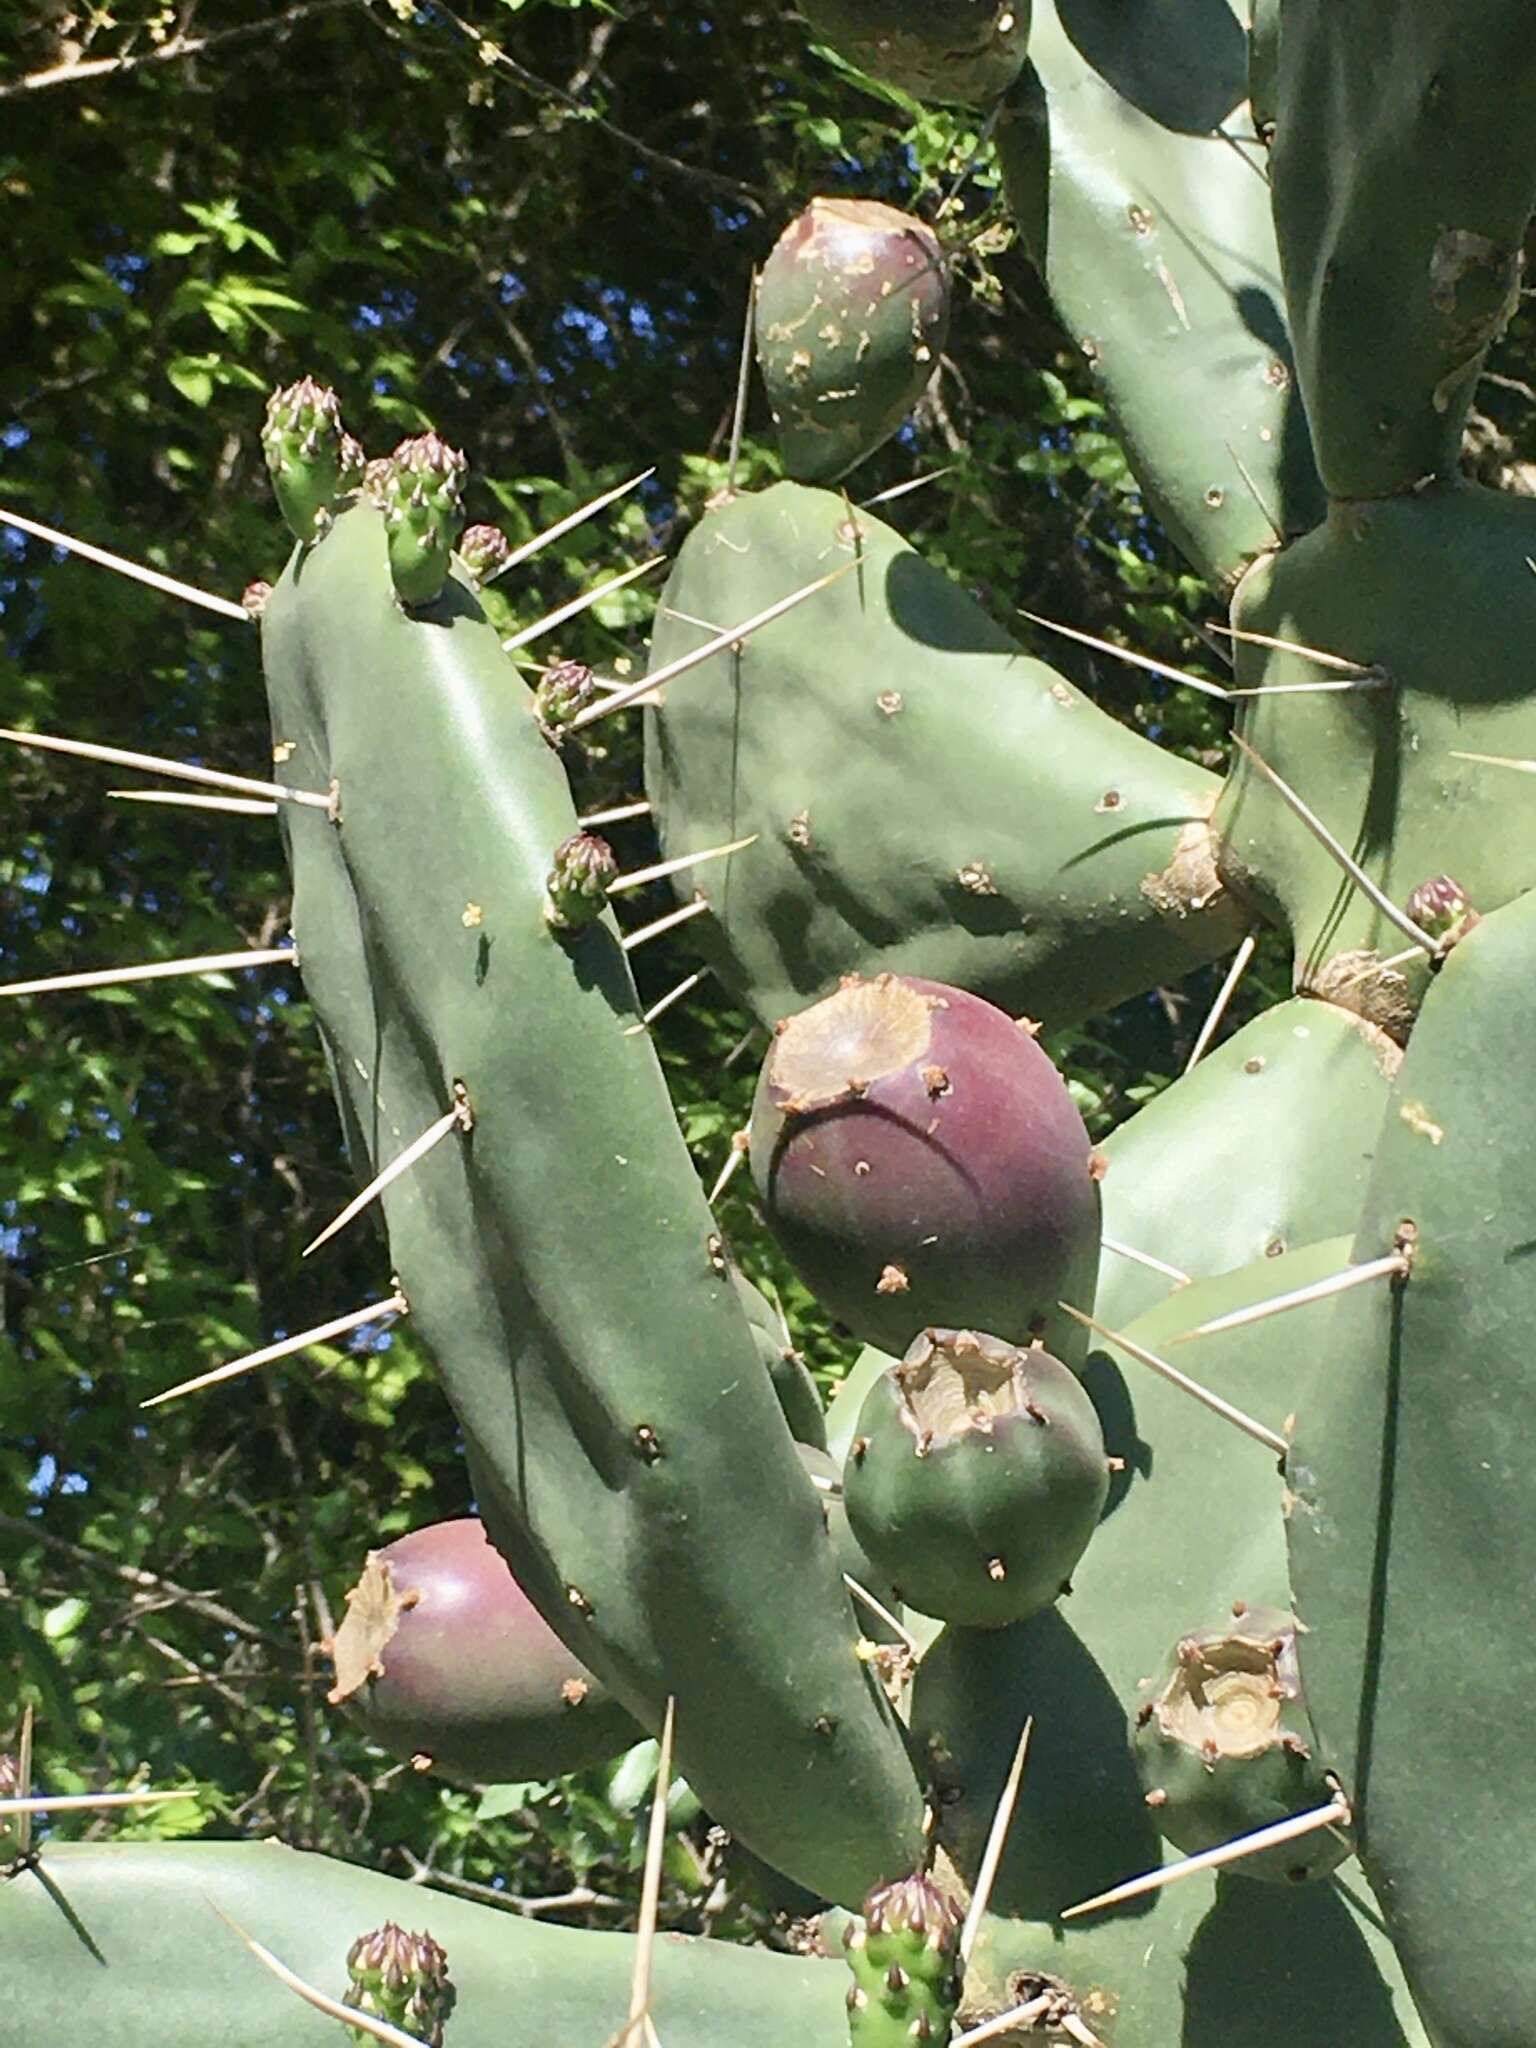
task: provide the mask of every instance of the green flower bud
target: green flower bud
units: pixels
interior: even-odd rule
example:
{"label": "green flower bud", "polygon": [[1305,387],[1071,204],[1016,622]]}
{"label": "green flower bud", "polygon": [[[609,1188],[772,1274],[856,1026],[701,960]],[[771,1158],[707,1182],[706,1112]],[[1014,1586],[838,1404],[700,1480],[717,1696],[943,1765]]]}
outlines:
{"label": "green flower bud", "polygon": [[360,480],[362,450],[342,426],[339,401],[334,391],[309,377],[273,393],[268,402],[261,440],[280,510],[292,533],[303,543],[318,538],[334,515],[336,501]]}
{"label": "green flower bud", "polygon": [[[446,1951],[427,1933],[408,1933],[390,1921],[354,1941],[346,1957],[350,1984],[343,2001],[347,2006],[383,2020],[418,2037],[431,2048],[442,2048],[444,2029],[456,2001],[457,1991],[448,1976]],[[362,2029],[349,2030],[360,2043],[371,2039]]]}
{"label": "green flower bud", "polygon": [[466,529],[459,541],[457,551],[462,564],[477,584],[483,584],[495,576],[510,557],[511,549],[505,534],[498,528],[488,524],[477,524]]}
{"label": "green flower bud", "polygon": [[619,873],[618,863],[607,842],[595,834],[580,832],[569,838],[556,849],[553,868],[546,879],[546,918],[559,932],[577,932],[593,922],[603,910],[609,886]]}
{"label": "green flower bud", "polygon": [[388,473],[378,478],[388,541],[390,567],[397,594],[406,606],[424,605],[440,594],[448,574],[450,557],[462,527],[462,487],[467,468],[466,458],[432,431],[401,442],[389,459]]}
{"label": "green flower bud", "polygon": [[535,691],[535,712],[542,731],[551,745],[559,746],[574,719],[594,701],[599,695],[591,670],[578,661],[565,661],[556,664],[546,671]]}

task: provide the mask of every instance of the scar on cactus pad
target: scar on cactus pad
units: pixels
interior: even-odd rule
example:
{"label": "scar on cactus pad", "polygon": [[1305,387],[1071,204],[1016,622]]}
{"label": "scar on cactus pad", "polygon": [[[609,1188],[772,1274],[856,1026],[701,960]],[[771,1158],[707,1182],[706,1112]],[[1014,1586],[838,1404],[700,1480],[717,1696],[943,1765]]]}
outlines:
{"label": "scar on cactus pad", "polygon": [[872,980],[849,976],[832,996],[778,1025],[759,1080],[750,1126],[749,1160],[770,1227],[814,1294],[863,1341],[899,1356],[925,1326],[980,1328],[1012,1344],[1041,1335],[1069,1365],[1083,1356],[1084,1338],[1055,1304],[1091,1294],[1099,1257],[1099,1199],[1092,1146],[1068,1089],[1030,1031],[982,999],[934,982],[884,973]]}
{"label": "scar on cactus pad", "polygon": [[[1279,1610],[1237,1606],[1225,1624],[1181,1637],[1134,1722],[1133,1747],[1149,1810],[1166,1840],[1194,1855],[1280,1821],[1328,1805],[1337,1789],[1316,1756],[1301,1684],[1294,1617]],[[1331,1830],[1311,1834],[1248,1858],[1235,1867],[1248,1877],[1297,1882],[1328,1874],[1352,1852],[1349,1843]]]}
{"label": "scar on cactus pad", "polygon": [[912,1607],[969,1627],[1002,1627],[1039,1612],[1063,1593],[1093,1534],[1107,1497],[1110,1469],[1096,1412],[1077,1376],[1038,1346],[1024,1352],[980,1332],[934,1329],[921,1334],[904,1359],[875,1382],[861,1409],[844,1476],[845,1505],[853,1535]]}
{"label": "scar on cactus pad", "polygon": [[329,1702],[355,1701],[372,1739],[394,1756],[445,1776],[477,1783],[553,1777],[617,1755],[641,1737],[641,1730],[544,1623],[475,1518],[430,1525],[370,1554],[329,1651],[336,1671]]}
{"label": "scar on cactus pad", "polygon": [[928,384],[938,365],[948,330],[950,299],[948,272],[938,240],[925,224],[880,202],[818,197],[782,234],[764,266],[754,300],[756,349],[789,476],[808,482],[830,482],[845,474],[896,431]]}

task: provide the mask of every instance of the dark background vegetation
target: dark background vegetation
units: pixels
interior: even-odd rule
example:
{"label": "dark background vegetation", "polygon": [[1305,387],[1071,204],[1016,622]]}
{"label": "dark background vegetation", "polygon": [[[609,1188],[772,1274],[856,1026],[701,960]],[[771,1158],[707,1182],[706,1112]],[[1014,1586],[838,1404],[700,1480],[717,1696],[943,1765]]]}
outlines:
{"label": "dark background vegetation", "polygon": [[[0,9],[0,502],[230,596],[285,558],[257,441],[265,393],[307,371],[334,385],[373,455],[430,422],[471,456],[471,511],[522,538],[608,484],[654,464],[644,488],[497,587],[508,626],[673,543],[723,480],[748,276],[814,192],[881,196],[916,209],[967,244],[948,360],[911,428],[858,472],[855,497],[938,468],[948,473],[891,508],[896,522],[1005,620],[1021,605],[1210,669],[1195,623],[1216,613],[1148,519],[1082,367],[1005,228],[972,119],[879,97],[811,46],[790,9],[681,0],[467,0],[464,12],[402,0],[51,4]],[[145,1415],[136,1404],[186,1375],[383,1292],[388,1261],[373,1220],[300,1266],[298,1250],[352,1190],[310,1014],[297,983],[282,971],[6,1004],[0,1012],[0,1748],[36,1707],[39,1779],[52,1790],[195,1782],[196,1800],[109,1824],[118,1834],[269,1833],[395,1871],[485,1887],[570,1919],[621,1924],[641,1851],[648,1759],[556,1784],[459,1791],[382,1758],[326,1700],[317,1644],[366,1550],[469,1503],[452,1417],[409,1330],[303,1358]],[[270,822],[111,802],[112,771],[8,749],[0,771],[0,980],[271,942],[286,930],[287,888]],[[0,527],[0,720],[262,774],[269,747],[254,635]],[[1214,982],[1206,975],[1054,1041],[1095,1133],[1109,1129],[1180,1069]],[[761,1048],[744,1014],[707,982],[656,1033],[700,1175],[712,1180],[749,1100]],[[1208,701],[1061,643],[1042,649],[1119,718],[1216,765],[1225,737]],[[680,1799],[666,1913],[676,1925],[753,1928],[745,1875]],[[1521,323],[1485,386],[1476,460],[1515,489],[1531,481],[1531,323]],[[853,1352],[775,1260],[738,1181],[722,1210],[747,1270],[780,1291],[799,1341],[829,1384]],[[642,583],[563,633],[557,650],[621,675],[642,664],[654,583]],[[636,791],[636,733],[607,729],[577,767],[584,804]],[[690,970],[685,931],[639,958],[648,997]],[[762,398],[754,391],[740,479],[777,473]],[[1248,980],[1238,1017],[1282,992],[1278,954]],[[641,826],[618,838],[629,865],[652,850]]]}

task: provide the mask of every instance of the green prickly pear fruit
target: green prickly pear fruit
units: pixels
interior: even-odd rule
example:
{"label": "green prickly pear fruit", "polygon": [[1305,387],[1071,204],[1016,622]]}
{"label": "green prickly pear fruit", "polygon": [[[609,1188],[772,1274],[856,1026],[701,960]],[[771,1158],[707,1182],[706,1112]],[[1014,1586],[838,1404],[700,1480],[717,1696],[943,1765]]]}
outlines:
{"label": "green prickly pear fruit", "polygon": [[556,848],[553,865],[546,879],[546,919],[560,933],[576,933],[594,922],[606,904],[608,888],[619,873],[619,865],[608,843],[595,833],[577,832]]}
{"label": "green prickly pear fruit", "polygon": [[303,543],[316,539],[331,522],[339,498],[362,483],[363,457],[358,443],[344,430],[337,393],[307,376],[290,386],[277,390],[269,397],[261,440],[279,507],[293,535]]}
{"label": "green prickly pear fruit", "polygon": [[551,1778],[618,1755],[641,1736],[637,1725],[543,1621],[476,1519],[466,1518],[425,1526],[370,1555],[329,1650],[337,1678],[328,1700],[356,1702],[372,1739],[391,1754],[454,1779],[475,1783]]}
{"label": "green prickly pear fruit", "polygon": [[1032,0],[894,0],[804,0],[801,9],[816,35],[869,75],[916,98],[985,105],[1007,91],[1022,70],[1027,53]]}
{"label": "green prickly pear fruit", "polygon": [[1449,876],[1442,874],[1418,885],[1411,894],[1406,907],[1409,917],[1431,937],[1441,941],[1446,951],[1473,929],[1480,919],[1461,885]]}
{"label": "green prickly pear fruit", "polygon": [[931,1878],[919,1873],[875,1889],[865,1902],[862,1922],[850,1922],[843,1935],[844,1947],[855,1981],[846,1999],[852,2048],[897,2048],[914,2042],[940,2048],[948,2044],[960,1998],[963,1967],[959,1954],[960,1916]]}
{"label": "green prickly pear fruit", "polygon": [[[345,2005],[401,2028],[432,2048],[443,2048],[445,2026],[453,2010],[458,1993],[447,1973],[447,1953],[428,1933],[408,1933],[391,1921],[354,1941],[346,1956],[350,1984],[342,1999]],[[354,2040],[365,2044],[372,2038],[363,2028],[348,2028]]]}
{"label": "green prickly pear fruit", "polygon": [[482,523],[467,527],[460,538],[457,549],[460,561],[474,582],[481,586],[499,573],[509,559],[512,551],[509,541],[501,529],[489,524]]}
{"label": "green prickly pear fruit", "polygon": [[871,980],[848,976],[833,995],[779,1024],[760,1076],[750,1126],[750,1163],[771,1229],[814,1293],[859,1339],[899,1358],[924,1327],[978,1327],[1012,1344],[1041,1336],[1069,1362],[1083,1354],[1081,1333],[1057,1308],[1062,1299],[1081,1305],[1095,1287],[1100,1235],[1097,1159],[1067,1087],[1030,1032],[991,1004],[954,987],[885,973]]}
{"label": "green prickly pear fruit", "polygon": [[1038,1346],[1023,1351],[979,1331],[930,1329],[917,1339],[901,1363],[880,1376],[864,1402],[844,1472],[844,1500],[853,1535],[913,1608],[969,1627],[1000,1628],[1041,1611],[1063,1593],[1097,1526],[1108,1492],[1109,1468],[1097,1413],[1076,1375]]}
{"label": "green prickly pear fruit", "polygon": [[[1316,1758],[1300,1679],[1294,1616],[1281,1610],[1237,1605],[1228,1623],[1181,1637],[1152,1685],[1153,1695],[1134,1716],[1132,1745],[1149,1809],[1166,1840],[1191,1855],[1330,1802],[1336,1792]],[[1347,1841],[1326,1828],[1236,1862],[1231,1869],[1247,1877],[1296,1882],[1328,1874],[1353,1851]]]}
{"label": "green prickly pear fruit", "polygon": [[896,431],[933,376],[946,338],[950,306],[949,276],[938,242],[927,225],[880,202],[818,197],[782,234],[765,264],[756,292],[755,345],[789,476],[808,482],[830,482],[843,475]]}
{"label": "green prickly pear fruit", "polygon": [[566,660],[555,664],[545,671],[534,693],[534,711],[541,729],[550,744],[557,747],[561,745],[573,720],[598,699],[599,693],[592,671],[580,661]]}
{"label": "green prickly pear fruit", "polygon": [[400,601],[408,607],[426,604],[439,594],[448,575],[451,555],[462,526],[462,485],[468,467],[465,456],[431,431],[399,443],[382,474],[370,464],[364,487],[380,493],[385,520],[391,573]]}

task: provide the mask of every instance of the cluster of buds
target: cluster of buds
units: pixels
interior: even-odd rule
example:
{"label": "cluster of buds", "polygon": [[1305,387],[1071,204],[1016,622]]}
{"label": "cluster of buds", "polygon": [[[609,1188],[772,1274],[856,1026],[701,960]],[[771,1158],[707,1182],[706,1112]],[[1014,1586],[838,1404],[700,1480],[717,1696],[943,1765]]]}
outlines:
{"label": "cluster of buds", "polygon": [[619,874],[618,863],[608,843],[595,833],[577,832],[556,848],[553,866],[546,880],[546,918],[557,931],[574,934],[592,923],[599,916],[606,902],[609,887]]}
{"label": "cluster of buds", "polygon": [[289,529],[301,543],[316,540],[331,522],[340,499],[362,487],[366,458],[360,444],[344,429],[337,394],[308,376],[271,394],[260,438],[279,505]]}
{"label": "cluster of buds", "polygon": [[[346,1957],[350,1984],[343,2001],[349,2007],[387,2022],[417,2037],[430,2048],[442,2048],[446,2024],[458,1995],[448,1975],[446,1951],[427,1933],[408,1933],[390,1921],[354,1941]],[[370,2039],[364,2029],[349,2030],[360,2043]]]}
{"label": "cluster of buds", "polygon": [[594,702],[599,694],[592,671],[579,661],[567,660],[555,664],[544,673],[535,691],[535,713],[542,732],[551,745],[559,746],[577,716]]}

